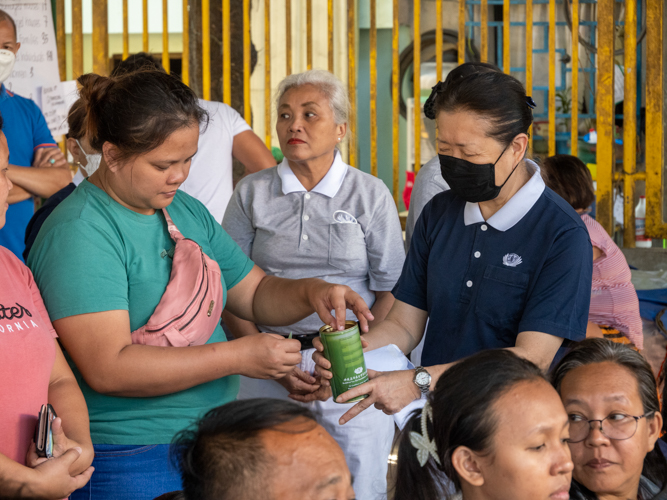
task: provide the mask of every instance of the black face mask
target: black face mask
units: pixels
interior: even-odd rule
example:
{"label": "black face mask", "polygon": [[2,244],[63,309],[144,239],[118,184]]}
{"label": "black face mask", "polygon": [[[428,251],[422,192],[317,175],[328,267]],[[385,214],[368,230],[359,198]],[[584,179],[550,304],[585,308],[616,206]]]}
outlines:
{"label": "black face mask", "polygon": [[461,159],[445,155],[439,155],[442,176],[454,193],[461,198],[472,203],[488,201],[496,198],[499,194],[502,188],[507,182],[518,166],[517,164],[502,185],[496,187],[495,180],[495,166],[506,150],[505,148],[494,164],[477,164]]}

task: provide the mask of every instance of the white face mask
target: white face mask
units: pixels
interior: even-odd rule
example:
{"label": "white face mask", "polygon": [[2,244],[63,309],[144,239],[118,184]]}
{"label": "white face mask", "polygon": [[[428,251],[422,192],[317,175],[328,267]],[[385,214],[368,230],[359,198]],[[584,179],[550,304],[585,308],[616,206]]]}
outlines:
{"label": "white face mask", "polygon": [[81,145],[77,138],[76,141],[81,151],[84,155],[87,163],[86,166],[81,165],[81,169],[82,167],[90,177],[99,167],[101,161],[102,155],[99,153],[91,154],[87,154]]}
{"label": "white face mask", "polygon": [[0,49],[0,83],[1,83],[7,80],[11,74],[16,60],[16,57],[14,53],[8,50],[4,49]]}

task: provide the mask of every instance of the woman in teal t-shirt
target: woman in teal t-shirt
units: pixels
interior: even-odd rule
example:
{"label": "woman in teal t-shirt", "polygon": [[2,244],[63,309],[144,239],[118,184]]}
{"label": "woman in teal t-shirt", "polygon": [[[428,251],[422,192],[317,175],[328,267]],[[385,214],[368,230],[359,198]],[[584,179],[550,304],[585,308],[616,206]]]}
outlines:
{"label": "woman in teal t-shirt", "polygon": [[317,311],[324,322],[333,324],[332,309],[343,324],[346,306],[355,311],[365,330],[372,316],[362,299],[348,287],[331,285],[317,279],[289,280],[270,277],[250,261],[199,201],[178,190],[188,174],[202,125],[207,118],[191,89],[163,72],[143,71],[112,79],[89,74],[80,78],[81,96],[87,109],[87,135],[92,148],[103,155],[99,169],[76,189],[46,220],[28,258],[55,328],[85,396],[91,417],[91,434],[95,448],[95,472],[89,485],[71,498],[76,499],[148,500],[180,487],[179,475],[168,463],[168,446],[174,435],[210,409],[236,398],[239,374],[257,378],[281,378],[300,362],[300,342],[265,333],[227,342],[218,322],[207,344],[182,348],[132,344],[131,332],[146,324],[164,293],[170,277],[173,244],[161,209],[166,207],[182,235],[197,242],[205,253],[220,265],[224,303],[231,313],[258,324],[292,324]]}

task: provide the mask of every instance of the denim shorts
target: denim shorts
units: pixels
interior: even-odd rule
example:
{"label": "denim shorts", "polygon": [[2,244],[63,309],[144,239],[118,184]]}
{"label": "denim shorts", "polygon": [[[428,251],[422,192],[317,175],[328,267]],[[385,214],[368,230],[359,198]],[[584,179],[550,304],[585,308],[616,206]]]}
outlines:
{"label": "denim shorts", "polygon": [[71,500],[151,500],[165,493],[181,489],[181,479],[178,471],[169,459],[169,445],[94,445],[95,457],[92,465],[96,468],[90,481],[81,489],[74,492],[71,496]]}

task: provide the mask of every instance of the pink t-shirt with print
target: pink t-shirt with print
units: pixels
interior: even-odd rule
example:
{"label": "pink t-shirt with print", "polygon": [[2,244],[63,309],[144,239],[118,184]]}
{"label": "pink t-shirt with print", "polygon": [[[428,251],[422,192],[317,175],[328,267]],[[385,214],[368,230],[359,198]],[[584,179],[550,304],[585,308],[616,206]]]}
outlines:
{"label": "pink t-shirt with print", "polygon": [[41,405],[48,402],[48,388],[56,351],[54,340],[56,336],[31,271],[8,250],[0,245],[0,453],[24,465],[25,457],[33,435]]}

